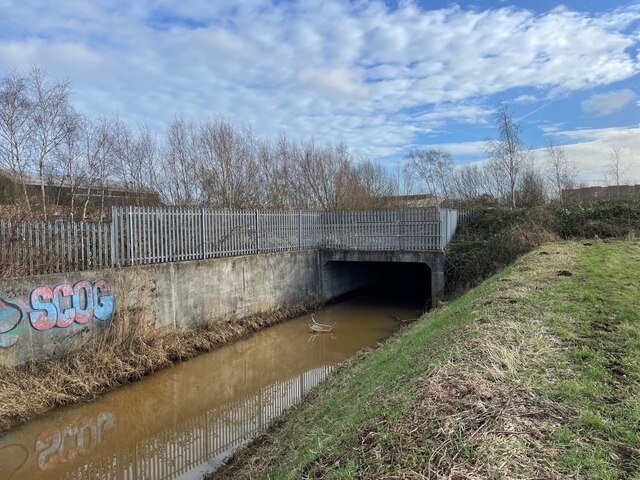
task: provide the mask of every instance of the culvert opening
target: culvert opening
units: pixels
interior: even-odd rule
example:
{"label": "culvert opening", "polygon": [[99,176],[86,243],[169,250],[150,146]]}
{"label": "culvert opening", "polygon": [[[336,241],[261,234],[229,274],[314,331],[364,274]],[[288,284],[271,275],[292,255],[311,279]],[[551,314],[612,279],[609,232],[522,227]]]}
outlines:
{"label": "culvert opening", "polygon": [[409,305],[423,309],[431,307],[432,303],[431,292],[431,269],[424,263],[376,262],[355,262],[342,261],[338,262],[328,262],[326,272],[330,286],[337,289],[344,288],[349,284],[359,286],[358,291],[366,294],[367,301],[387,304],[391,303]]}

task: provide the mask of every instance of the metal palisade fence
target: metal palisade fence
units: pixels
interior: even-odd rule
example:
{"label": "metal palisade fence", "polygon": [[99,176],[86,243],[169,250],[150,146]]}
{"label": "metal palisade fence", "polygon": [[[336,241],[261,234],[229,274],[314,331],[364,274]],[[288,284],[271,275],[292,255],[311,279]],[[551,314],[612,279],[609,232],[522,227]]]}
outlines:
{"label": "metal palisade fence", "polygon": [[125,266],[201,259],[314,248],[364,250],[442,250],[453,236],[459,219],[458,211],[450,209],[425,209],[321,212],[315,211],[278,211],[180,208],[176,207],[113,207],[111,223],[73,223],[61,221],[46,223],[0,221],[0,276],[4,277],[102,268],[112,266]]}
{"label": "metal palisade fence", "polygon": [[112,218],[112,240],[113,264],[118,266],[168,262],[312,248],[368,250],[441,250],[454,233],[456,217],[455,210],[439,209],[315,212],[302,211],[220,210],[179,208],[114,207]]}
{"label": "metal palisade fence", "polygon": [[118,266],[169,262],[312,248],[318,246],[317,229],[320,212],[240,210],[219,210],[182,208],[114,207],[112,215],[112,239],[113,265]]}
{"label": "metal palisade fence", "polygon": [[410,210],[350,211],[326,212],[322,214],[320,225],[321,241],[319,247],[331,249],[366,250],[440,250],[442,243],[442,226],[441,213],[439,209],[414,209]]}
{"label": "metal palisade fence", "polygon": [[112,265],[112,258],[110,249],[111,241],[111,225],[102,223],[68,222],[58,221],[54,222],[0,221],[0,277],[8,277],[104,268]]}
{"label": "metal palisade fence", "polygon": [[463,208],[461,209],[457,209],[458,220],[457,218],[458,225],[459,224],[464,224],[468,222],[474,214],[476,210],[472,208]]}

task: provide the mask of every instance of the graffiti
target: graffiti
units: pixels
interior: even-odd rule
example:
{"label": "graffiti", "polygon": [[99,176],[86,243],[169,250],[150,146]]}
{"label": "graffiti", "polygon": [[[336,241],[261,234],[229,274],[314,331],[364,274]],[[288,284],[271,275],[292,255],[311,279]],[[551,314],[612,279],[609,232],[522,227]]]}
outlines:
{"label": "graffiti", "polygon": [[30,308],[24,301],[19,300],[11,301],[0,298],[0,348],[6,348],[15,344],[18,340],[20,334],[24,332],[24,322],[21,322],[25,316],[25,312],[29,312]]}
{"label": "graffiti", "polygon": [[111,286],[107,280],[100,279],[92,283],[87,280],[81,280],[72,285],[67,283],[62,283],[52,288],[48,286],[39,286],[33,289],[29,296],[28,303],[22,300],[7,300],[0,298],[0,348],[5,348],[14,345],[23,331],[25,323],[38,331],[45,331],[55,328],[65,328],[74,323],[85,324],[94,318],[100,321],[109,320],[113,315],[115,308],[115,301]]}
{"label": "graffiti", "polygon": [[54,327],[65,328],[74,322],[84,324],[95,318],[102,321],[108,320],[112,316],[114,309],[114,302],[110,284],[105,280],[98,280],[94,283],[84,280],[72,286],[65,283],[60,284],[52,289],[47,286],[40,286],[33,289],[30,296],[30,302],[32,310],[29,314],[30,324],[37,330],[48,330]]}
{"label": "graffiti", "polygon": [[116,424],[116,418],[112,413],[105,411],[94,417],[85,417],[72,422],[62,428],[52,428],[41,432],[36,441],[36,449],[38,468],[42,470],[51,470],[59,465],[75,461],[77,457],[88,453],[103,441],[105,431],[113,429]]}
{"label": "graffiti", "polygon": [[0,333],[3,333],[9,331],[15,327],[21,320],[23,315],[22,310],[20,306],[7,301],[0,300]]}

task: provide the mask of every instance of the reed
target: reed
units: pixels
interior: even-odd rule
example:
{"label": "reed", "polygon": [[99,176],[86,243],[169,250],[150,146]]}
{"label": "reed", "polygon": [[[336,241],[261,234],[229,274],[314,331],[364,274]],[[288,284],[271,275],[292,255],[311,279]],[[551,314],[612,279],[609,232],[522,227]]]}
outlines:
{"label": "reed", "polygon": [[119,310],[101,335],[97,335],[80,349],[54,358],[35,360],[16,368],[0,367],[0,432],[8,430],[60,406],[91,400],[118,387],[140,379],[161,369],[224,345],[241,339],[261,329],[303,314],[316,305],[291,305],[243,318],[225,322],[207,320],[195,329],[156,329],[150,321],[143,306],[125,305]]}

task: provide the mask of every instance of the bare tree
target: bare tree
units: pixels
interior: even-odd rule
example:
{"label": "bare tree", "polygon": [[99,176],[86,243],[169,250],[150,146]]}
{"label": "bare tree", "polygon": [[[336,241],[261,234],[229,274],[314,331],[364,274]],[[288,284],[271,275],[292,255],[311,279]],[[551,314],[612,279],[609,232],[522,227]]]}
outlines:
{"label": "bare tree", "polygon": [[516,208],[517,200],[516,194],[519,180],[529,152],[523,143],[520,138],[520,127],[513,120],[507,106],[503,104],[499,108],[495,116],[494,121],[499,132],[499,136],[497,140],[488,140],[485,147],[489,156],[491,166],[494,171],[497,178],[506,187],[505,189],[508,194],[511,208]]}
{"label": "bare tree", "polygon": [[118,166],[117,147],[118,121],[117,117],[101,117],[97,119],[84,121],[81,133],[82,153],[81,164],[84,172],[76,181],[83,182],[85,198],[82,213],[82,219],[86,220],[92,198],[98,195],[100,196],[100,218],[105,215],[105,202],[110,179],[114,176]]}
{"label": "bare tree", "polygon": [[453,195],[460,201],[468,205],[475,206],[484,206],[493,204],[500,195],[496,191],[496,184],[493,172],[486,163],[480,163],[476,162],[460,166],[455,172],[453,178]]}
{"label": "bare tree", "polygon": [[113,163],[117,166],[116,173],[117,179],[121,181],[125,189],[131,196],[134,205],[141,205],[151,189],[157,189],[159,185],[158,172],[159,168],[158,155],[158,143],[157,139],[147,124],[142,123],[133,129],[116,117],[111,120],[110,131]]}
{"label": "bare tree", "polygon": [[394,179],[395,185],[395,189],[399,195],[410,195],[415,193],[416,189],[416,182],[413,174],[409,165],[405,163],[396,169],[395,177]]}
{"label": "bare tree", "polygon": [[517,192],[518,204],[524,207],[531,207],[543,205],[545,204],[547,195],[546,196],[545,180],[542,174],[534,168],[533,162],[529,162],[523,169]]}
{"label": "bare tree", "polygon": [[563,204],[565,200],[563,195],[563,191],[574,187],[577,174],[577,168],[574,162],[567,157],[564,147],[557,144],[553,139],[549,139],[546,148],[548,175],[549,180],[553,188],[554,196],[559,199],[560,203]]}
{"label": "bare tree", "polygon": [[608,159],[607,172],[611,177],[617,190],[617,197],[620,198],[620,186],[627,182],[626,178],[625,178],[628,173],[628,167],[625,162],[624,157],[624,151],[620,145],[614,144],[610,146]]}
{"label": "bare tree", "polygon": [[389,203],[390,197],[397,193],[396,185],[392,176],[380,165],[373,162],[368,158],[364,158],[355,167],[359,187],[354,191],[361,191],[364,196],[359,200],[360,208],[383,208]]}
{"label": "bare tree", "polygon": [[206,203],[211,206],[216,206],[226,208],[248,208],[256,206],[259,193],[256,188],[258,184],[258,173],[256,159],[256,139],[253,133],[249,128],[237,129],[228,121],[221,116],[203,123],[199,127],[199,155],[201,160],[199,173],[201,177],[203,191]]}
{"label": "bare tree", "polygon": [[168,130],[163,150],[163,166],[161,178],[162,190],[166,199],[175,205],[185,206],[202,204],[199,175],[198,131],[196,123],[179,118],[175,118],[171,123]]}
{"label": "bare tree", "polygon": [[285,135],[281,135],[275,145],[267,141],[260,141],[257,147],[257,161],[260,180],[261,204],[270,208],[278,209],[295,208],[304,208],[306,198],[300,192],[294,176],[294,168],[293,163],[295,147]]}
{"label": "bare tree", "polygon": [[326,210],[333,210],[350,208],[357,203],[356,198],[362,199],[366,195],[359,183],[351,152],[343,143],[319,146],[313,139],[302,143],[296,150],[295,163],[297,181],[310,207]]}
{"label": "bare tree", "polygon": [[47,176],[53,169],[52,153],[64,142],[65,134],[69,131],[68,122],[74,122],[75,115],[69,103],[70,91],[70,82],[66,80],[59,80],[51,82],[46,78],[45,72],[37,67],[33,67],[30,71],[29,82],[32,98],[32,107],[33,111],[30,116],[34,158],[40,181],[42,209],[45,219],[47,218],[47,205],[46,188],[48,183]]}
{"label": "bare tree", "polygon": [[453,179],[454,167],[454,161],[452,155],[448,152],[444,150],[436,148],[415,150],[408,153],[405,157],[409,170],[424,183],[428,192],[434,197],[437,202],[449,196]]}
{"label": "bare tree", "polygon": [[3,167],[10,171],[13,176],[19,179],[26,206],[29,212],[31,211],[31,204],[26,185],[26,175],[29,168],[30,152],[33,124],[31,120],[33,113],[32,102],[30,98],[27,78],[23,75],[16,72],[11,72],[0,81],[0,161]]}
{"label": "bare tree", "polygon": [[58,147],[54,150],[55,170],[57,174],[58,198],[56,202],[59,206],[61,203],[60,195],[64,187],[69,189],[69,211],[72,222],[74,218],[76,205],[75,202],[79,189],[85,181],[87,174],[87,170],[83,161],[83,147],[82,143],[83,131],[85,128],[86,118],[77,115],[65,122],[65,129],[62,141]]}

